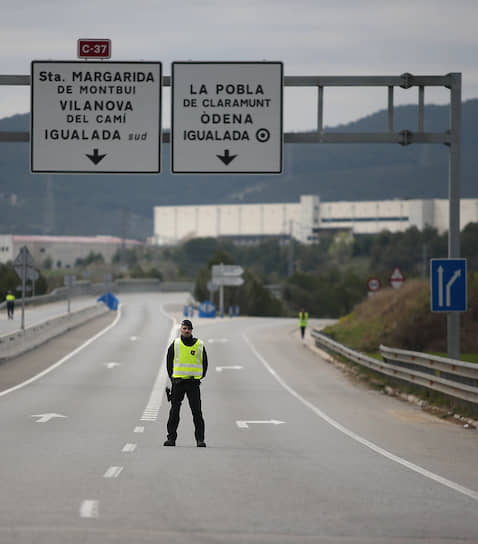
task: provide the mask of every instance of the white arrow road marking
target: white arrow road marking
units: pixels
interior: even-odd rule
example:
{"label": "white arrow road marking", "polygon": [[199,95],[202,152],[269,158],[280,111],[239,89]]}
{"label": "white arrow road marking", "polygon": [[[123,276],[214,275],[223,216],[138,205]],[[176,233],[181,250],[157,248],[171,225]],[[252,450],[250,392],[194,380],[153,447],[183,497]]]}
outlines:
{"label": "white arrow road marking", "polygon": [[224,370],[230,370],[228,369],[234,370],[238,370],[244,368],[241,366],[237,365],[233,365],[231,366],[217,366],[216,369],[217,372],[221,372]]}
{"label": "white arrow road marking", "polygon": [[253,420],[247,421],[241,420],[237,420],[236,423],[239,428],[248,428],[250,423],[251,424],[270,424],[279,425],[285,423],[284,421],[274,420]]}
{"label": "white arrow road marking", "polygon": [[80,506],[80,517],[85,518],[99,518],[99,500],[84,500]]}
{"label": "white arrow road marking", "polygon": [[229,341],[229,339],[228,338],[224,338],[214,339],[215,338],[207,340],[210,343],[217,343],[215,342],[224,343]]}
{"label": "white arrow road marking", "polygon": [[443,305],[443,267],[439,265],[438,270],[438,304],[441,308]]}
{"label": "white arrow road marking", "polygon": [[40,418],[35,422],[38,423],[45,423],[49,421],[54,418],[66,418],[68,417],[60,414],[52,413],[48,413],[46,414],[38,414],[30,416]]}
{"label": "white arrow road marking", "polygon": [[451,306],[451,287],[455,282],[461,275],[461,270],[456,270],[453,275],[452,277],[446,285],[446,306]]}
{"label": "white arrow road marking", "polygon": [[124,467],[120,466],[110,466],[103,476],[105,478],[117,478],[120,474],[122,471]]}
{"label": "white arrow road marking", "polygon": [[136,444],[132,443],[128,443],[123,447],[122,452],[126,453],[130,453],[135,451],[136,447]]}
{"label": "white arrow road marking", "polygon": [[116,368],[114,367],[120,366],[121,363],[115,362],[109,362],[104,365],[109,369]]}

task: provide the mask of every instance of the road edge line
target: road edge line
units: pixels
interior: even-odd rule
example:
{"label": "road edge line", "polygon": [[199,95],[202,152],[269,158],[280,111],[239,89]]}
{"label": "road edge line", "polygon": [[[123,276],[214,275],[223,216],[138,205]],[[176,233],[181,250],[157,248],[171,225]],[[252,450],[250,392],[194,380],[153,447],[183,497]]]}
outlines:
{"label": "road edge line", "polygon": [[477,501],[478,501],[478,492],[447,479],[407,460],[394,454],[348,429],[328,415],[298,393],[284,381],[281,377],[260,354],[252,344],[245,332],[241,334],[254,354],[262,363],[283,388],[327,423],[339,431],[373,451],[425,477]]}
{"label": "road edge line", "polygon": [[113,322],[104,329],[90,338],[74,350],[52,365],[41,372],[21,383],[0,392],[0,397],[6,395],[30,384],[36,381],[63,364],[82,350],[115,326],[121,317],[121,303],[117,309],[118,314]]}

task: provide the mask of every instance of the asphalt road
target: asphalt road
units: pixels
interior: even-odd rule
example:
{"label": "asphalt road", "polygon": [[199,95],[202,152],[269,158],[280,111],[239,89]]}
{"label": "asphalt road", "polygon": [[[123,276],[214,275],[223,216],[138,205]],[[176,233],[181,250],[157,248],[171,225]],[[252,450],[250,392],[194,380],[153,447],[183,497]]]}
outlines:
{"label": "asphalt road", "polygon": [[[0,542],[4,544],[109,543],[358,543],[478,543],[478,432],[444,422],[406,403],[379,394],[353,382],[300,341],[295,320],[259,318],[195,320],[195,333],[205,341],[211,366],[202,387],[207,448],[196,449],[189,407],[184,403],[176,448],[163,448],[169,406],[163,396],[165,380],[164,357],[168,343],[177,330],[165,309],[172,303],[183,304],[187,295],[174,294],[122,295],[120,314],[107,316],[0,367],[0,385],[3,372],[10,372],[9,384],[0,395],[0,429],[2,440],[0,471]],[[55,367],[27,384],[15,388],[15,370],[21,382],[33,367],[36,373],[56,363]],[[86,344],[102,328],[104,332]]]}
{"label": "asphalt road", "polygon": [[[36,306],[25,305],[24,323],[25,329],[38,323],[64,314],[68,312],[67,304],[67,300],[55,302]],[[15,301],[14,319],[8,319],[6,307],[0,311],[0,336],[13,332],[21,328],[21,321],[22,303],[20,298]],[[72,297],[70,303],[70,310],[75,311],[95,304],[98,297],[92,296],[84,296],[80,297]]]}

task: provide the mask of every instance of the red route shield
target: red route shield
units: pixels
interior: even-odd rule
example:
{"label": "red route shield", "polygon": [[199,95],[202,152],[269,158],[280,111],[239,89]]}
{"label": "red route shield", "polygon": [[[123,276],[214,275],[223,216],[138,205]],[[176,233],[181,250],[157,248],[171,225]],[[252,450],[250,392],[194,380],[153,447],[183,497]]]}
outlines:
{"label": "red route shield", "polygon": [[77,50],[78,58],[96,58],[102,59],[111,57],[111,40],[107,39],[78,39],[78,45]]}

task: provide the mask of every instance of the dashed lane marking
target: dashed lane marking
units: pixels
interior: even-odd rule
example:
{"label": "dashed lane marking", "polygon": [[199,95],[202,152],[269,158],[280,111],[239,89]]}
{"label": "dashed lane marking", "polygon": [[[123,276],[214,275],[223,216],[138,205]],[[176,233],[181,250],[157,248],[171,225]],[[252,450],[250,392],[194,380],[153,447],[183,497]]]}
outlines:
{"label": "dashed lane marking", "polygon": [[92,518],[97,519],[99,516],[99,500],[83,500],[80,506],[80,517],[85,518]]}
{"label": "dashed lane marking", "polygon": [[[146,407],[141,417],[141,421],[149,421],[151,422],[156,421],[158,416],[164,394],[165,387],[167,376],[167,372],[165,363],[163,363],[158,373],[149,399]],[[173,322],[169,337],[163,358],[164,362],[166,360],[166,355],[170,344],[176,336],[177,329],[178,325],[175,319]]]}
{"label": "dashed lane marking", "polygon": [[106,478],[116,478],[120,475],[123,470],[124,467],[120,466],[112,466],[108,468],[108,470],[104,473],[103,477]]}

